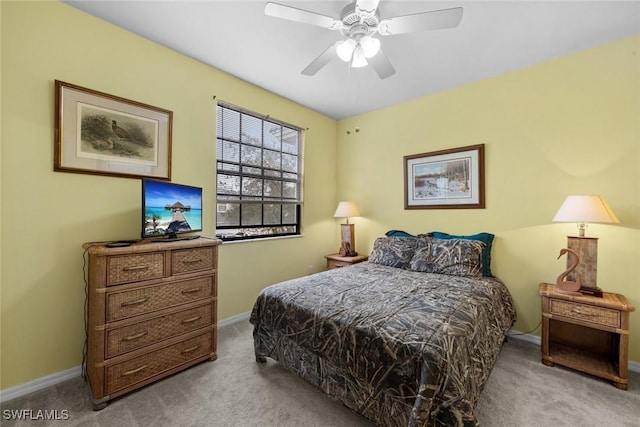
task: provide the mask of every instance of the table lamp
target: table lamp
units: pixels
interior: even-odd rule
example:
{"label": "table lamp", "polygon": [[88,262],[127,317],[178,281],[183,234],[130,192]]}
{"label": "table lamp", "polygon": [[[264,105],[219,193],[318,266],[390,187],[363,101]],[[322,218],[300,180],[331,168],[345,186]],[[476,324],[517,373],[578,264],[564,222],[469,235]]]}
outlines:
{"label": "table lamp", "polygon": [[340,255],[349,256],[353,256],[357,255],[355,248],[355,235],[354,224],[349,224],[349,217],[353,217],[360,216],[360,213],[354,203],[349,201],[340,201],[334,214],[334,217],[346,218],[346,222],[341,225],[341,242]]}
{"label": "table lamp", "polygon": [[[568,247],[578,255],[580,262],[566,278],[574,282],[580,280],[582,285],[580,289],[580,293],[602,297],[602,290],[597,285],[597,238],[584,236],[588,223],[619,223],[618,219],[604,199],[597,195],[569,195],[553,218],[553,222],[577,222],[578,236],[568,236]],[[570,251],[567,258],[567,268],[571,267],[577,261]]]}

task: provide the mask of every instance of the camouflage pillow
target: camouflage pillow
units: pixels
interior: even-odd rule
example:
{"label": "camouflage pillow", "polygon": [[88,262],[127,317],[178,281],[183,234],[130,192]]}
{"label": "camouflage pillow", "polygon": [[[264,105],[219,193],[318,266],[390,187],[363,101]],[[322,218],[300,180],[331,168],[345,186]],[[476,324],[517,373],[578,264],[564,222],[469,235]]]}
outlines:
{"label": "camouflage pillow", "polygon": [[458,276],[481,277],[483,272],[482,253],[485,243],[476,240],[456,239],[439,239],[422,235],[417,239],[415,252],[413,257],[410,262],[410,269],[414,271],[434,273]]}
{"label": "camouflage pillow", "polygon": [[388,266],[405,269],[409,269],[411,260],[414,254],[417,239],[413,238],[393,237],[381,237],[376,239],[369,261],[373,263]]}

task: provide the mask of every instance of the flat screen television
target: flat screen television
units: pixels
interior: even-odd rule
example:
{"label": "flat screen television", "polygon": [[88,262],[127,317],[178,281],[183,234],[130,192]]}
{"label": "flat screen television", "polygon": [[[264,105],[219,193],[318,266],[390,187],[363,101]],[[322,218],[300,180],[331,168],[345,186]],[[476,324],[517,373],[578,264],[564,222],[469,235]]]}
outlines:
{"label": "flat screen television", "polygon": [[160,241],[172,241],[196,238],[200,236],[185,234],[202,231],[202,188],[174,183],[143,178],[142,183],[142,238],[155,238]]}

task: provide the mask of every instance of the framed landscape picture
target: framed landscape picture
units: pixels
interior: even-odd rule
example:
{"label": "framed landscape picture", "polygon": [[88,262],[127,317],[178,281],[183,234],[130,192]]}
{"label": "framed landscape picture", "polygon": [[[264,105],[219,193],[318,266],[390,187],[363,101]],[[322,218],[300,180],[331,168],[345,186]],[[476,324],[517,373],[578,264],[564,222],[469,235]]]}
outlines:
{"label": "framed landscape picture", "polygon": [[172,112],[156,107],[63,82],[55,80],[56,111],[55,124],[54,171],[58,171],[132,177],[142,177],[171,180]]}
{"label": "framed landscape picture", "polygon": [[405,209],[432,209],[485,208],[484,191],[484,144],[476,145],[412,155],[404,156],[405,200]]}

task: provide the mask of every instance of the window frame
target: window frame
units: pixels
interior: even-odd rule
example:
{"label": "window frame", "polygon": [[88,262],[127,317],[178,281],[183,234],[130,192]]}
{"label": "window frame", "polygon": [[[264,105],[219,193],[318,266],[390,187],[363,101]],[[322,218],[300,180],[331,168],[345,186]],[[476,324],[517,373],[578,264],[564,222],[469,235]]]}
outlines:
{"label": "window frame", "polygon": [[[304,129],[300,127],[237,106],[224,101],[218,101],[216,109],[216,187],[215,232],[217,237],[224,241],[238,241],[298,236],[302,235],[302,210]],[[237,224],[219,225],[220,205],[238,205]],[[255,222],[243,224],[243,212],[249,205],[260,205],[259,223]],[[279,223],[269,223],[266,211],[270,205],[279,205]],[[255,128],[253,134],[243,132],[243,123],[254,124],[259,121],[260,135],[256,143]],[[267,130],[280,129],[280,134],[275,139],[279,145],[277,149],[267,142]],[[294,154],[285,148],[286,134],[291,133],[296,145]],[[234,189],[229,192],[221,191],[220,175],[226,176]],[[257,194],[245,194],[245,182],[252,184],[254,193],[256,182],[260,188]],[[279,165],[266,164],[264,156],[270,152],[272,157],[278,159]],[[294,156],[296,172],[285,166],[285,159]],[[231,147],[232,157],[237,156],[237,161],[225,157],[224,146]],[[225,109],[232,114],[236,113],[239,118],[225,122]],[[280,193],[275,195],[265,193],[270,186],[265,182],[270,182]],[[254,151],[253,161],[242,159],[245,152]],[[233,137],[225,133],[225,123],[233,128]],[[245,230],[262,231],[264,233],[238,234]],[[259,149],[259,164],[256,164],[255,153]],[[287,194],[287,187],[294,190],[293,196]],[[295,221],[290,222],[286,220],[287,215],[293,217]],[[234,231],[234,234],[226,234],[225,230]],[[290,208],[285,210],[285,206],[294,206]]]}

